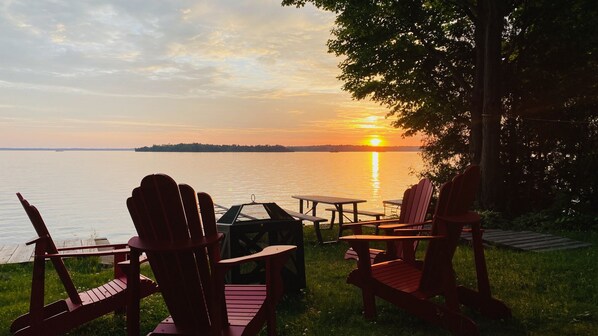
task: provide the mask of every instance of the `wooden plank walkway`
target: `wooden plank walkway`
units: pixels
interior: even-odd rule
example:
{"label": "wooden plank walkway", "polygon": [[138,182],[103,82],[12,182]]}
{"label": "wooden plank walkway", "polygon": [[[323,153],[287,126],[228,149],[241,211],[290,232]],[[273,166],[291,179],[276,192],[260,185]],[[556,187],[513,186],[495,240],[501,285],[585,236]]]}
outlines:
{"label": "wooden plank walkway", "polygon": [[[20,244],[18,245],[0,245],[0,264],[23,263],[33,261],[34,255],[33,257],[35,245],[30,245]],[[100,246],[110,244],[106,238],[88,238],[86,239],[71,239],[59,241],[55,241],[57,248],[65,247],[88,246],[94,245],[100,247]],[[84,251],[93,251],[98,249],[87,249]],[[74,250],[73,252],[79,252],[83,250]],[[105,263],[105,260],[101,261]]]}
{"label": "wooden plank walkway", "polygon": [[[568,238],[565,238],[543,233],[537,233],[529,231],[513,231],[494,229],[486,229],[483,234],[483,242],[487,244],[511,248],[518,250],[539,252],[572,249],[587,247],[592,245],[589,243],[576,241]],[[465,231],[461,237],[467,241],[471,241],[471,234]]]}
{"label": "wooden plank walkway", "polygon": [[[494,229],[485,229],[483,236],[483,241],[487,244],[511,248],[518,250],[540,252],[591,247],[590,243],[576,241],[571,239],[565,238],[543,233],[537,233],[529,231],[513,231]],[[21,263],[33,261],[34,245],[21,245],[0,245],[0,264]],[[110,244],[106,238],[88,238],[86,239],[71,239],[54,242],[58,248],[63,247],[96,245],[98,246]],[[471,241],[471,233],[465,232],[461,235],[464,240]],[[111,257],[105,257],[104,263],[111,263]]]}

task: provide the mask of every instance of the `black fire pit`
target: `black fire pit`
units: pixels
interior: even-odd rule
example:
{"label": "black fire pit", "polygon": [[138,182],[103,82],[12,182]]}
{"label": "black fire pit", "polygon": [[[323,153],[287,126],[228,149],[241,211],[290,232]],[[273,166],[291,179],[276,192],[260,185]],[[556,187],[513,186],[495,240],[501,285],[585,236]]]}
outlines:
{"label": "black fire pit", "polygon": [[[218,231],[225,234],[221,251],[223,259],[248,255],[261,251],[264,247],[272,245],[296,245],[297,249],[292,254],[282,271],[282,275],[286,292],[293,292],[306,287],[304,258],[303,235],[302,224],[300,220],[296,220],[279,207],[276,203],[262,203],[253,202],[245,204],[232,206],[217,222]],[[232,268],[227,280],[231,283],[243,284],[252,283],[265,283],[265,262],[255,262]]]}

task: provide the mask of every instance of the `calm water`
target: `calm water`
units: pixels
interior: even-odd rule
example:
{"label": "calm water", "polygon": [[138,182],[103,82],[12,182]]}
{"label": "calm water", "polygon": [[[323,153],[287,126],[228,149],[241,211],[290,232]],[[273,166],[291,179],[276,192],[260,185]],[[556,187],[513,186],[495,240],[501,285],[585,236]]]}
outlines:
{"label": "calm water", "polygon": [[298,201],[290,197],[295,194],[317,194],[368,199],[367,203],[359,206],[364,209],[383,210],[382,200],[400,198],[406,187],[417,182],[417,177],[409,173],[422,167],[421,157],[414,152],[290,153],[138,153],[131,151],[0,151],[0,243],[22,243],[36,235],[15,194],[19,192],[39,209],[55,240],[89,236],[106,237],[112,242],[126,242],[135,232],[125,204],[126,199],[145,175],[158,172],[170,175],[179,183],[188,183],[197,191],[210,193],[216,203],[226,206],[250,202],[252,193],[258,202],[276,202],[283,207],[298,211]]}

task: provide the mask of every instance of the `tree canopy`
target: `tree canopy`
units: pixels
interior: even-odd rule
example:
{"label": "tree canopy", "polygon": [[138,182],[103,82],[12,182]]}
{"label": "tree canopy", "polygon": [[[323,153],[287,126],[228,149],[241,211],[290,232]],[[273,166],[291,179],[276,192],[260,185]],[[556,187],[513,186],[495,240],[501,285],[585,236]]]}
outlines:
{"label": "tree canopy", "polygon": [[[387,107],[394,126],[402,129],[407,136],[419,133],[425,136],[423,151],[427,174],[440,182],[469,163],[481,163],[484,170],[497,169],[488,182],[497,187],[493,200],[486,207],[514,213],[553,207],[568,211],[598,212],[598,204],[598,157],[598,90],[597,86],[598,2],[591,0],[544,0],[530,1],[456,0],[450,1],[428,0],[283,0],[283,5],[303,6],[310,3],[321,9],[336,13],[336,21],[328,45],[329,51],[341,57],[339,79],[343,81],[343,88],[356,99],[371,99]],[[497,161],[482,161],[482,150]],[[491,36],[496,29],[494,47]]]}

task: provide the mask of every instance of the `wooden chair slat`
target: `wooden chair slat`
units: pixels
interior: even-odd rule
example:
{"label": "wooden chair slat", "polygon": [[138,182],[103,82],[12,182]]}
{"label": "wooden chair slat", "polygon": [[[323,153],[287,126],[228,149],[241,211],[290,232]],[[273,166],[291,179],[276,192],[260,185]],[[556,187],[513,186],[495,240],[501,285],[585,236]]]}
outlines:
{"label": "wooden chair slat", "polygon": [[107,295],[115,295],[119,292],[123,290],[122,288],[115,286],[117,285],[113,282],[108,282],[110,283],[105,284],[100,287]]}
{"label": "wooden chair slat", "polygon": [[110,295],[107,296],[105,291],[103,288],[103,286],[99,287],[97,287],[91,290],[91,292],[95,294],[99,301],[102,300],[103,300],[110,296]]}

